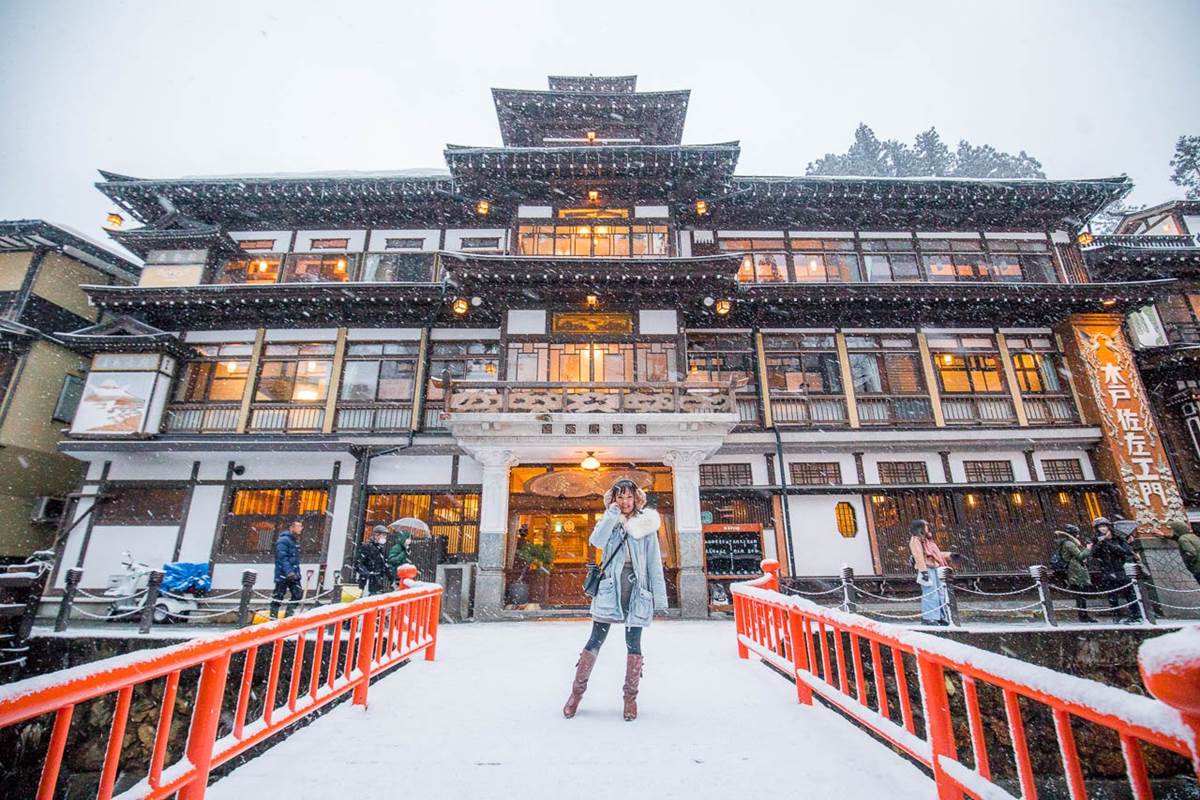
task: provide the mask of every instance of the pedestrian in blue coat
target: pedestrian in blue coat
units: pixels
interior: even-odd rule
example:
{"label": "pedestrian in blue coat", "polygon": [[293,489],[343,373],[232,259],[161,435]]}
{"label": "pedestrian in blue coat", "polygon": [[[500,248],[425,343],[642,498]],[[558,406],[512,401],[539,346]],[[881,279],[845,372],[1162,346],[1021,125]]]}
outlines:
{"label": "pedestrian in blue coat", "polygon": [[280,603],[287,593],[290,597],[284,612],[285,618],[293,613],[294,604],[301,600],[303,593],[300,574],[299,548],[298,539],[303,529],[303,522],[297,519],[291,522],[289,527],[279,533],[275,546],[275,563],[273,600],[270,607],[270,615],[273,620],[277,617]]}

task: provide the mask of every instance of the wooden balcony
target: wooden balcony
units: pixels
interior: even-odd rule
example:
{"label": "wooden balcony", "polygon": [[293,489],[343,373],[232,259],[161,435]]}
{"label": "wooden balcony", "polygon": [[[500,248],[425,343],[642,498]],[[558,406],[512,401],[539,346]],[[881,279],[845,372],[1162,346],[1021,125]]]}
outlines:
{"label": "wooden balcony", "polygon": [[251,405],[247,431],[251,433],[320,433],[323,427],[325,412],[325,403],[263,403],[259,402]]}
{"label": "wooden balcony", "polygon": [[412,403],[359,403],[339,402],[336,409],[335,430],[339,432],[397,432],[410,430],[412,422]]}
{"label": "wooden balcony", "polygon": [[1030,425],[1052,425],[1077,424],[1079,420],[1074,400],[1070,394],[1045,394],[1043,395],[1022,395],[1022,403],[1025,409],[1027,419]]}
{"label": "wooden balcony", "polygon": [[168,433],[224,433],[236,431],[240,409],[240,402],[213,402],[209,403],[173,403],[166,408],[163,419],[163,432]]}
{"label": "wooden balcony", "polygon": [[858,415],[862,426],[890,425],[901,426],[929,426],[935,423],[931,400],[926,395],[859,395],[857,399]]}
{"label": "wooden balcony", "polygon": [[948,426],[963,425],[1015,425],[1017,421],[1011,397],[1007,394],[1001,395],[942,395],[941,402],[945,422]]}
{"label": "wooden balcony", "polygon": [[846,401],[844,395],[771,392],[772,411],[775,422],[782,425],[810,425],[814,426],[829,425],[841,426],[849,424]]}
{"label": "wooden balcony", "polygon": [[528,413],[691,414],[738,414],[738,406],[732,385],[692,383],[560,383],[506,382],[488,383],[451,381],[444,404],[446,412],[454,414]]}

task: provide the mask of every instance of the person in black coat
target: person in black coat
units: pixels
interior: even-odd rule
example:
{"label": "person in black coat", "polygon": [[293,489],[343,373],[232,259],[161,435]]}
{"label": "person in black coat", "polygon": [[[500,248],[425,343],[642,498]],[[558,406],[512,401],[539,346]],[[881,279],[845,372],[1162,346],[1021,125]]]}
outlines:
{"label": "person in black coat", "polygon": [[1124,569],[1124,564],[1137,562],[1137,558],[1131,547],[1117,534],[1108,519],[1100,517],[1092,521],[1095,537],[1092,547],[1091,559],[1099,571],[1099,588],[1108,592],[1106,596],[1115,621],[1134,623],[1141,621],[1134,593]]}
{"label": "person in black coat", "polygon": [[280,604],[286,593],[291,597],[286,605],[284,615],[289,616],[293,613],[294,605],[302,599],[303,593],[300,574],[299,549],[298,539],[303,529],[303,521],[294,519],[289,527],[278,534],[275,549],[274,591],[270,611],[271,619],[277,618]]}
{"label": "person in black coat", "polygon": [[391,591],[392,583],[387,558],[387,529],[377,525],[371,539],[359,546],[356,562],[358,585],[364,589],[364,595],[381,593]]}

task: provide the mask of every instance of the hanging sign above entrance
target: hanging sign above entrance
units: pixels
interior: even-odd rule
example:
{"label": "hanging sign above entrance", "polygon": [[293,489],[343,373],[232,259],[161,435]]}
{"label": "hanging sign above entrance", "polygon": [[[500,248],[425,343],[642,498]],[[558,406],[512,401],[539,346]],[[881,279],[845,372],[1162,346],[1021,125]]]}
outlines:
{"label": "hanging sign above entrance", "polygon": [[619,479],[629,479],[645,490],[649,490],[653,484],[653,476],[649,473],[634,469],[619,470],[619,469],[594,472],[577,469],[561,469],[533,477],[526,482],[523,488],[526,493],[543,496],[573,498],[601,495]]}

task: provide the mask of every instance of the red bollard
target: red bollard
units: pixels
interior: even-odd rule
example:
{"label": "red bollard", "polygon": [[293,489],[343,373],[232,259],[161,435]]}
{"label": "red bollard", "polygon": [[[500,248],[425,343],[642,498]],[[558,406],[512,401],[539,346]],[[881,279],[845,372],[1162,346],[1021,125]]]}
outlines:
{"label": "red bollard", "polygon": [[1185,722],[1195,733],[1192,757],[1194,770],[1200,780],[1200,626],[1194,626],[1145,641],[1139,649],[1139,667],[1145,686],[1154,697],[1177,710]]}
{"label": "red bollard", "polygon": [[762,588],[772,591],[778,592],[780,587],[779,578],[780,562],[774,559],[766,559],[761,562],[761,568],[768,577]]}

